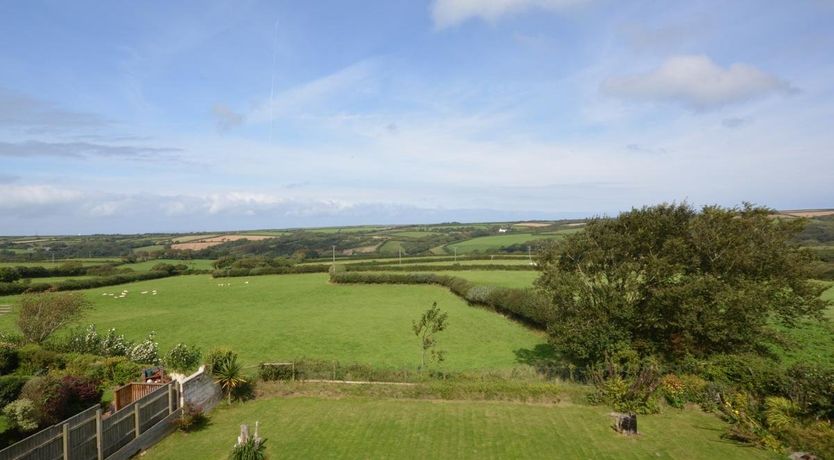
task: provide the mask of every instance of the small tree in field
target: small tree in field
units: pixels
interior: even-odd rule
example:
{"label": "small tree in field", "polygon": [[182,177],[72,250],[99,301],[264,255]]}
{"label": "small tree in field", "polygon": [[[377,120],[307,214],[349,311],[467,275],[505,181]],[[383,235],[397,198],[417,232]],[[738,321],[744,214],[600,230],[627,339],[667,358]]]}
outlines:
{"label": "small tree in field", "polygon": [[36,343],[42,343],[53,333],[65,325],[81,317],[83,313],[92,304],[79,292],[46,292],[40,293],[23,294],[19,300],[20,312],[17,323],[26,340]]}
{"label": "small tree in field", "polygon": [[434,350],[437,343],[434,334],[443,331],[447,326],[447,314],[439,309],[435,301],[431,308],[424,312],[419,321],[413,321],[413,332],[421,339],[421,369],[426,367],[426,355],[430,350],[430,359],[441,363],[445,358],[445,352],[441,350]]}

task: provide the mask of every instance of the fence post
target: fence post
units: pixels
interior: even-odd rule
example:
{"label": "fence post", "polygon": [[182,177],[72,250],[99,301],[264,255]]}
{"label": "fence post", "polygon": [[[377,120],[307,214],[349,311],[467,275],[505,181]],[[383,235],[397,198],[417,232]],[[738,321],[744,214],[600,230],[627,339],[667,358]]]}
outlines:
{"label": "fence post", "polygon": [[296,372],[295,371],[295,363],[293,360],[292,365],[292,381],[295,381]]}
{"label": "fence post", "polygon": [[169,406],[169,415],[173,413],[174,411],[174,394],[175,392],[173,383],[169,384],[168,392]]}
{"label": "fence post", "polygon": [[138,438],[140,434],[140,422],[139,403],[137,402],[138,403],[134,403],[134,418],[135,428],[134,432],[135,434],[135,438]]}
{"label": "fence post", "polygon": [[63,427],[63,432],[62,436],[63,446],[63,460],[69,460],[70,456],[69,424],[64,422]]}
{"label": "fence post", "polygon": [[97,456],[98,460],[104,460],[103,451],[103,441],[102,410],[98,409],[96,412],[96,438]]}

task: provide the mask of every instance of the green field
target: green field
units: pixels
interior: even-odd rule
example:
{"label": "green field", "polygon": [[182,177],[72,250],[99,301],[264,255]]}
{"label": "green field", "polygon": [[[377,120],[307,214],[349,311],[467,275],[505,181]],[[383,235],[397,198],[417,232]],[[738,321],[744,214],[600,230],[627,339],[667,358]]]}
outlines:
{"label": "green field", "polygon": [[259,420],[261,437],[267,438],[267,452],[271,458],[511,459],[524,458],[605,459],[757,459],[782,458],[766,451],[734,443],[720,438],[725,425],[715,416],[694,410],[668,410],[661,415],[640,416],[638,437],[624,437],[612,431],[608,408],[568,405],[559,406],[477,401],[376,400],[359,398],[325,399],[303,398],[274,398],[221,407],[212,413],[210,425],[201,431],[188,434],[174,433],[144,454],[143,458],[154,460],[191,458],[226,459],[243,422],[252,426]]}
{"label": "green field", "polygon": [[477,270],[473,271],[437,272],[441,274],[460,277],[476,283],[511,288],[525,288],[532,287],[533,282],[537,279],[540,273],[537,271],[520,271],[516,270],[508,271],[486,271]]}
{"label": "green field", "polygon": [[542,239],[549,239],[556,238],[558,235],[552,235],[525,233],[511,233],[509,234],[488,236],[478,237],[463,241],[446,245],[449,250],[457,249],[458,254],[464,254],[476,251],[482,252],[486,251],[499,249],[503,247],[519,244]]}
{"label": "green field", "polygon": [[27,266],[40,266],[48,268],[52,268],[60,266],[68,262],[79,262],[86,266],[99,265],[109,263],[120,262],[120,259],[108,258],[94,259],[73,259],[57,260],[54,262],[50,261],[32,261],[10,262],[0,262],[0,267]]}
{"label": "green field", "polygon": [[119,268],[129,268],[138,272],[151,270],[153,266],[162,263],[174,265],[182,264],[187,265],[190,269],[213,270],[212,264],[214,261],[210,259],[192,259],[188,260],[172,259],[155,259],[141,262],[121,265]]}
{"label": "green field", "polygon": [[[115,286],[85,291],[95,306],[82,323],[94,323],[102,330],[113,327],[135,341],[155,330],[163,353],[178,342],[195,344],[206,350],[220,345],[237,350],[246,364],[255,364],[262,361],[290,360],[302,357],[364,363],[379,367],[416,368],[420,357],[418,340],[411,331],[411,323],[436,301],[449,315],[449,328],[439,336],[440,348],[447,351],[448,357],[443,366],[450,370],[483,369],[506,369],[518,366],[514,351],[532,348],[546,340],[543,335],[487,310],[469,306],[446,289],[438,286],[374,285],[331,285],[326,274],[213,279],[207,275],[182,276]],[[0,316],[0,330],[15,330],[14,315]],[[101,294],[118,292],[129,290],[127,297],[119,299]],[[0,297],[0,304],[14,304],[14,297]],[[139,294],[154,289],[159,295]]]}
{"label": "green field", "polygon": [[387,232],[385,233],[396,237],[415,238],[417,239],[440,235],[440,233],[436,232],[420,231],[406,230],[401,231],[397,231]]}
{"label": "green field", "polygon": [[135,248],[134,247],[133,252],[138,252],[142,251],[146,252],[157,251],[161,251],[165,249],[165,247],[166,246],[157,244],[157,245],[146,246],[142,247]]}
{"label": "green field", "polygon": [[392,240],[388,240],[380,246],[377,250],[378,254],[385,255],[395,256],[399,254],[401,250],[404,252],[403,247],[401,241]]}

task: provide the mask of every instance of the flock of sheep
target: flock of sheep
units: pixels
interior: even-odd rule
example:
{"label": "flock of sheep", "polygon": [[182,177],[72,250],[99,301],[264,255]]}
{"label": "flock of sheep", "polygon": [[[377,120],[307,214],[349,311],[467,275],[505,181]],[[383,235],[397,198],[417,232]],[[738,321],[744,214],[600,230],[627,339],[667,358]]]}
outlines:
{"label": "flock of sheep", "polygon": [[[102,296],[109,296],[115,298],[113,299],[125,298],[129,292],[126,288],[119,294],[118,295],[113,293],[102,293]],[[157,295],[157,291],[158,290],[154,289],[150,291],[141,291],[140,294],[144,295],[146,294]]]}

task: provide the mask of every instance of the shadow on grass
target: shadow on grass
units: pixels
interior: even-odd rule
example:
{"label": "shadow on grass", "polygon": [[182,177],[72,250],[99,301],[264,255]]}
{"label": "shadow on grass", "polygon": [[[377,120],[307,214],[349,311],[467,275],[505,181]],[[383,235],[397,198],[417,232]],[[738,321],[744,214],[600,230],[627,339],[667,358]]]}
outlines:
{"label": "shadow on grass", "polygon": [[518,363],[529,365],[534,368],[536,372],[548,378],[558,378],[573,381],[575,377],[574,373],[575,367],[566,362],[559,354],[553,346],[549,344],[538,344],[531,349],[521,348],[514,351],[515,356]]}

